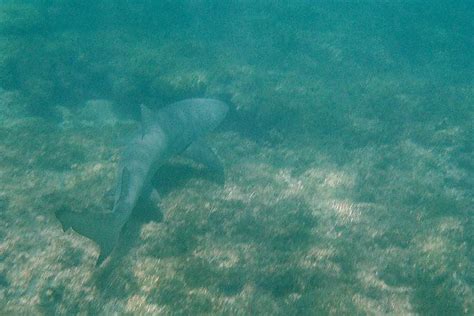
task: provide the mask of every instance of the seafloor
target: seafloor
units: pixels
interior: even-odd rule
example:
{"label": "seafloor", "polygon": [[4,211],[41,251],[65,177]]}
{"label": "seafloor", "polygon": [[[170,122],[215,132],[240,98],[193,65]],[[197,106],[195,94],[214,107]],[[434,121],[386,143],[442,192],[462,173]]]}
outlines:
{"label": "seafloor", "polygon": [[[134,221],[126,228],[120,251],[105,268],[96,269],[94,265],[98,252],[95,244],[74,233],[63,233],[53,213],[62,208],[72,211],[102,211],[111,206],[103,200],[104,193],[113,186],[120,139],[137,127],[138,123],[113,119],[102,110],[96,118],[90,115],[94,106],[106,107],[106,101],[89,102],[86,112],[73,112],[61,108],[65,121],[60,125],[22,113],[17,93],[1,92],[2,111],[0,172],[1,180],[0,306],[2,314],[25,314],[42,312],[46,314],[107,313],[151,313],[282,314],[317,313],[406,314],[437,309],[465,313],[473,310],[472,273],[472,228],[461,189],[441,187],[444,176],[463,177],[462,171],[431,149],[407,139],[393,146],[368,146],[351,151],[352,159],[347,163],[337,163],[327,151],[300,143],[298,147],[257,142],[232,131],[220,131],[208,137],[225,163],[225,185],[220,185],[204,170],[185,161],[176,161],[164,167],[156,184],[162,196],[163,220],[159,223]],[[434,137],[448,139],[457,130],[439,131]],[[388,158],[393,162],[389,169],[382,167]]]}
{"label": "seafloor", "polygon": [[[474,255],[472,127],[474,91],[462,51],[462,38],[447,23],[431,28],[430,20],[418,31],[419,37],[401,37],[393,47],[385,39],[391,33],[386,20],[345,19],[345,15],[321,11],[320,32],[292,22],[272,20],[267,16],[248,17],[244,22],[273,26],[279,35],[246,33],[239,29],[233,37],[201,38],[187,34],[150,43],[125,34],[101,31],[80,36],[69,30],[56,36],[38,57],[33,49],[21,64],[25,68],[16,88],[0,91],[0,315],[146,314],[289,315],[375,315],[388,314],[457,315],[474,313]],[[104,194],[114,186],[116,165],[123,144],[139,126],[138,121],[115,115],[113,103],[172,100],[193,96],[221,97],[233,107],[228,119],[208,139],[225,164],[225,184],[220,183],[211,172],[179,157],[162,167],[154,183],[162,198],[163,219],[158,222],[136,217],[125,227],[119,248],[105,267],[94,267],[99,252],[95,244],[71,231],[64,233],[54,215],[55,211],[98,212],[110,210],[110,203]],[[110,71],[113,101],[92,98],[81,100],[82,66],[94,64],[86,52],[73,50],[82,36],[95,38],[100,45],[116,45],[108,65],[93,71]],[[54,63],[43,58],[63,49],[68,52],[50,59],[66,61],[53,80],[32,66]],[[66,102],[51,96],[49,79],[59,86],[51,90],[65,91],[69,86],[78,100]],[[146,100],[134,101],[142,89],[150,93]],[[31,30],[13,29],[15,37]],[[77,69],[68,69],[70,59],[78,63]],[[34,102],[45,92],[41,104]],[[339,21],[329,27],[324,21]],[[428,38],[428,46],[418,45]],[[7,50],[2,43],[2,59]]]}

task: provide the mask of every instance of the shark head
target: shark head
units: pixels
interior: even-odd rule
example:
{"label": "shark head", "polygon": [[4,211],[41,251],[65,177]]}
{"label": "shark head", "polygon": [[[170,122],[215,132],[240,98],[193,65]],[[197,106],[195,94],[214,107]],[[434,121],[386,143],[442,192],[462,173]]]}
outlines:
{"label": "shark head", "polygon": [[166,134],[171,136],[178,132],[180,138],[189,138],[189,141],[193,141],[203,135],[215,129],[224,119],[228,111],[228,106],[224,103],[220,101],[212,99],[196,98],[192,99],[187,99],[170,105],[159,110],[156,121]]}
{"label": "shark head", "polygon": [[201,99],[189,99],[194,105],[194,111],[196,116],[200,116],[212,126],[211,129],[213,129],[219,125],[223,121],[227,114],[228,110],[228,106],[224,103],[218,100],[212,99]]}

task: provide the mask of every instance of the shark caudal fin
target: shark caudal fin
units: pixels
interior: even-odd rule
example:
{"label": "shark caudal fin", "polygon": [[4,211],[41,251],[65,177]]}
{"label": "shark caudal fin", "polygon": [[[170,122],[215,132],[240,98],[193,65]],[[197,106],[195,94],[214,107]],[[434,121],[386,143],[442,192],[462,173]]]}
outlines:
{"label": "shark caudal fin", "polygon": [[116,214],[112,213],[104,214],[77,213],[60,210],[55,214],[61,224],[64,231],[71,228],[78,233],[94,241],[100,248],[100,253],[96,265],[100,265],[110,254],[115,247],[117,243],[122,226],[119,222]]}
{"label": "shark caudal fin", "polygon": [[100,248],[100,253],[96,265],[100,265],[110,254],[113,250],[118,242],[119,236],[123,226],[127,220],[131,210],[126,203],[122,203],[126,198],[129,189],[130,181],[130,173],[127,168],[123,168],[120,180],[120,193],[118,198],[111,213],[100,214],[94,213],[79,213],[69,212],[63,209],[56,212],[55,214],[61,224],[64,231],[71,228],[78,233],[94,241]]}

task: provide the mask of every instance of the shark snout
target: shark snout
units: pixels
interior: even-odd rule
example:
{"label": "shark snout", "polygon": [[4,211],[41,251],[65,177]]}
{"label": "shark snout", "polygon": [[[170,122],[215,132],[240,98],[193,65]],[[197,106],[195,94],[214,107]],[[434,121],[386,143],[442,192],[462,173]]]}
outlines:
{"label": "shark snout", "polygon": [[215,108],[214,111],[216,119],[219,123],[225,118],[227,114],[229,109],[227,105],[226,104],[222,102],[217,100],[212,100],[214,101],[213,103]]}
{"label": "shark snout", "polygon": [[193,114],[194,122],[199,122],[199,124],[203,126],[203,129],[207,130],[211,130],[215,128],[223,121],[227,114],[229,110],[228,106],[223,102],[213,99],[198,98],[196,99],[191,99],[187,100],[193,105]]}

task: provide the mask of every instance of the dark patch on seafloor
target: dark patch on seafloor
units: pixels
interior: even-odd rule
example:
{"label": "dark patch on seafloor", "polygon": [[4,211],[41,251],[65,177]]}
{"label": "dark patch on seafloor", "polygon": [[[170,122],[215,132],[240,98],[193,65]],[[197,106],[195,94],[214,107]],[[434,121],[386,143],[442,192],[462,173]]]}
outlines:
{"label": "dark patch on seafloor", "polygon": [[[147,208],[135,209],[131,218],[125,225],[122,230],[118,244],[108,260],[96,273],[96,285],[102,290],[104,295],[112,297],[121,297],[126,291],[119,290],[133,287],[133,277],[127,278],[121,275],[126,271],[120,268],[126,259],[128,253],[135,247],[140,237],[142,225],[152,221],[157,222],[161,222],[163,218],[163,214],[160,209],[151,210]],[[206,180],[218,183],[223,183],[222,175],[216,175],[206,169],[198,168],[189,165],[173,163],[175,164],[168,164],[160,168],[153,181],[154,188],[159,188],[160,194],[165,195],[177,188],[183,186],[189,181],[194,178],[202,178]],[[172,235],[167,234],[167,242],[156,244],[151,253],[157,256],[172,256],[180,254],[189,250],[195,239],[192,233],[195,230],[189,230],[186,224],[185,230],[175,229]],[[167,249],[172,249],[172,253],[168,253]],[[119,272],[122,277],[118,277]],[[150,208],[154,207],[150,204]]]}
{"label": "dark patch on seafloor", "polygon": [[186,185],[190,180],[199,178],[219,185],[223,185],[225,181],[224,174],[217,173],[201,167],[197,167],[190,163],[176,162],[171,162],[164,165],[158,170],[157,174],[152,181],[153,185],[161,195],[165,195],[178,188]]}

